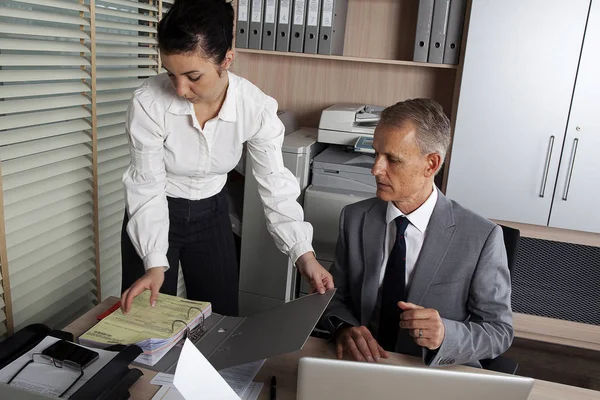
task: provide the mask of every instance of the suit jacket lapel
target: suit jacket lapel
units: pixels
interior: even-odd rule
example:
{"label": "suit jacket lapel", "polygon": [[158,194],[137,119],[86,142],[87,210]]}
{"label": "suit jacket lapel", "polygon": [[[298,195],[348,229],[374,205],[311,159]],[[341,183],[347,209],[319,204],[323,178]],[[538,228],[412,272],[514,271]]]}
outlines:
{"label": "suit jacket lapel", "polygon": [[430,284],[438,270],[446,253],[455,229],[454,218],[450,201],[439,191],[437,202],[431,217],[426,231],[426,235],[421,252],[417,260],[407,296],[407,301],[416,304],[420,305],[427,290]]}
{"label": "suit jacket lapel", "polygon": [[387,202],[379,201],[363,216],[362,235],[363,273],[363,283],[361,295],[361,324],[366,326],[369,322],[375,307],[379,289],[379,282],[385,243],[386,223],[385,218],[387,206]]}

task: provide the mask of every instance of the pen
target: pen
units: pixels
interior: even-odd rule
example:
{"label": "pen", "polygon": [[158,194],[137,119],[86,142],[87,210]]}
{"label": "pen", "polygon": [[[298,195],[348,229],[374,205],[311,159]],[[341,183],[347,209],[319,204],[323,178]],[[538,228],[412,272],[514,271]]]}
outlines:
{"label": "pen", "polygon": [[276,377],[273,375],[271,379],[270,398],[270,400],[276,400]]}

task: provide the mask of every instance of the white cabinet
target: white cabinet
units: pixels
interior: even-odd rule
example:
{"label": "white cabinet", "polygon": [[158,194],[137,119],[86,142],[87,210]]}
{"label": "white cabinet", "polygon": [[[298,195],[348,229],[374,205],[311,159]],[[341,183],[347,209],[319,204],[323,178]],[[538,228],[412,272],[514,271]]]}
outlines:
{"label": "white cabinet", "polygon": [[584,42],[569,119],[550,219],[549,226],[595,232],[600,232],[600,73],[600,0],[594,0],[591,7]]}
{"label": "white cabinet", "polygon": [[[446,195],[487,218],[541,225],[547,225],[552,218],[554,194],[559,192],[566,167],[565,160],[575,137],[565,136],[576,79],[598,80],[590,70],[588,78],[577,77],[578,67],[590,4],[590,0],[506,0],[500,1],[474,0],[472,6],[448,180]],[[585,174],[586,168],[578,164],[584,153],[581,134],[567,203],[576,198],[582,208],[588,200],[579,194],[583,189],[580,182],[591,177],[574,178],[579,169]],[[592,88],[582,89],[582,102],[596,100],[579,111],[586,120],[594,108],[598,110],[598,83],[594,94]],[[585,129],[590,129],[590,135],[598,142],[598,122],[590,121]],[[596,228],[571,225],[572,229],[600,230],[596,222]],[[598,48],[598,38],[587,52],[592,53],[592,47]],[[584,152],[591,153],[594,149],[588,147]],[[589,69],[593,69],[593,61],[589,60]],[[598,58],[596,54],[590,54],[589,58]]]}

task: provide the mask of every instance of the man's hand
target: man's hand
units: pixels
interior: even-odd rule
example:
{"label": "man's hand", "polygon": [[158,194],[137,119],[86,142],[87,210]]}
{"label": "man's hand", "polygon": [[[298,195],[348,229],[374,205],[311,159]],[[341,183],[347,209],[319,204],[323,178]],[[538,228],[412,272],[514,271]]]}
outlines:
{"label": "man's hand", "polygon": [[301,274],[311,285],[314,291],[324,295],[326,290],[333,289],[334,287],[333,277],[316,259],[313,252],[308,252],[297,258],[296,265]]}
{"label": "man's hand", "polygon": [[338,359],[342,359],[344,352],[350,353],[356,361],[378,362],[382,358],[388,358],[388,354],[376,341],[367,327],[363,326],[356,327],[346,326],[339,329],[336,335],[336,354]]}
{"label": "man's hand", "polygon": [[150,301],[150,305],[154,307],[158,298],[159,291],[164,281],[165,267],[154,267],[147,270],[144,276],[140,278],[128,289],[122,294],[121,301],[121,308],[123,313],[129,312],[133,299],[146,290],[151,290]]}
{"label": "man's hand", "polygon": [[443,341],[445,333],[445,327],[437,310],[433,309],[425,309],[424,307],[410,303],[400,301],[398,304],[399,308],[403,311],[400,316],[400,328],[408,329],[410,334],[418,345],[433,350],[439,349]]}

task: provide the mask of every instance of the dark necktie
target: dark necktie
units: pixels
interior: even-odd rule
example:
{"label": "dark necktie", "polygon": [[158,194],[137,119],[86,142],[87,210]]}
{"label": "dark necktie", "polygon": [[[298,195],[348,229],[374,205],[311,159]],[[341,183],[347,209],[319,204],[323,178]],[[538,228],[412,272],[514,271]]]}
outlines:
{"label": "dark necktie", "polygon": [[400,310],[397,303],[405,300],[405,288],[406,284],[405,280],[406,268],[406,245],[404,234],[409,222],[407,218],[400,216],[395,219],[397,230],[396,239],[388,260],[382,286],[379,324],[378,329],[378,342],[386,351],[394,351],[398,335]]}

